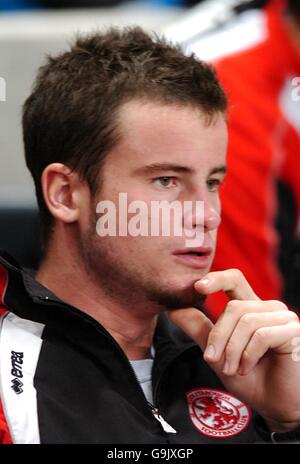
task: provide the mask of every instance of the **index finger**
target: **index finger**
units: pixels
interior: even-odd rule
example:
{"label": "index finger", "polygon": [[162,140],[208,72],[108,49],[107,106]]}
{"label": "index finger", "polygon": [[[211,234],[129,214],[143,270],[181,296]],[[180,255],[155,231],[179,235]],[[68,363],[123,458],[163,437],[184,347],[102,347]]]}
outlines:
{"label": "index finger", "polygon": [[205,275],[205,277],[195,283],[194,286],[199,293],[207,295],[220,291],[224,291],[231,300],[261,300],[255,293],[241,271],[237,269],[228,269],[228,270],[212,272]]}

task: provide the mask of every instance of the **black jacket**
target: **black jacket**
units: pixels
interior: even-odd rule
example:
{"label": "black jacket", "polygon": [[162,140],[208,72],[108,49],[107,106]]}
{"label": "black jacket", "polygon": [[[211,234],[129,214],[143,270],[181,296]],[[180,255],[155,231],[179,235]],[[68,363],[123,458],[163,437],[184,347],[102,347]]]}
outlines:
{"label": "black jacket", "polygon": [[[36,416],[31,419],[37,421],[40,443],[112,443],[146,444],[249,443],[271,441],[271,435],[260,418],[245,405],[235,403],[231,396],[225,393],[225,389],[216,375],[204,361],[199,347],[171,324],[165,315],[160,316],[154,339],[155,356],[152,375],[154,400],[154,406],[148,404],[126,355],[106,330],[96,321],[84,313],[60,300],[47,289],[35,281],[30,274],[2,255],[0,262],[2,273],[2,305],[10,311],[6,315],[16,319],[17,325],[31,320],[40,327],[40,343],[31,382],[26,372],[26,360],[31,361],[26,343],[15,351],[13,344],[18,342],[12,339],[10,385],[9,394],[14,395],[14,401],[26,401],[27,390],[32,387],[36,396]],[[166,433],[152,412],[156,407],[161,415],[178,433]],[[300,437],[296,434],[276,434],[286,440]],[[9,417],[9,403],[3,397],[4,409]],[[4,289],[3,279],[4,271],[8,278]],[[243,412],[245,417],[241,418],[234,410]],[[28,325],[30,332],[35,326]]]}

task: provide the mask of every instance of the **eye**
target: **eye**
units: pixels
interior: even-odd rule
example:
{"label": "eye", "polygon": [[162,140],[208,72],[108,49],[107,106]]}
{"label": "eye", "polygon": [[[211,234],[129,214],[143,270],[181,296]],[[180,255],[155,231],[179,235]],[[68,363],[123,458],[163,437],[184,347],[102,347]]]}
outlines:
{"label": "eye", "polygon": [[168,188],[176,187],[176,178],[171,176],[162,176],[164,177],[160,177],[153,179],[154,184],[158,185],[159,187]]}
{"label": "eye", "polygon": [[215,192],[217,192],[219,188],[222,183],[223,182],[219,179],[211,179],[207,181],[207,185],[208,185],[210,191]]}

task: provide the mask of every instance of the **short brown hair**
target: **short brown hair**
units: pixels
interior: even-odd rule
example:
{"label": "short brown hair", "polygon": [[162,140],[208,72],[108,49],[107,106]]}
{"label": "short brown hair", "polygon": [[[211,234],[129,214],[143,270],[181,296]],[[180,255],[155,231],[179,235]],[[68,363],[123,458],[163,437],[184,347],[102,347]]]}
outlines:
{"label": "short brown hair", "polygon": [[87,181],[92,193],[95,193],[101,163],[117,141],[116,113],[122,103],[134,98],[151,98],[163,103],[172,103],[197,106],[209,116],[226,111],[227,103],[225,95],[211,66],[198,60],[192,55],[186,57],[180,48],[155,35],[149,35],[138,27],[122,29],[112,28],[105,32],[95,32],[87,36],[79,36],[68,51],[54,57],[49,56],[45,65],[40,68],[31,94],[25,102],[23,110],[23,133],[26,162],[34,180],[39,208],[43,243],[48,241],[53,222],[44,200],[41,185],[41,175],[46,166],[54,162],[60,162],[77,171]]}

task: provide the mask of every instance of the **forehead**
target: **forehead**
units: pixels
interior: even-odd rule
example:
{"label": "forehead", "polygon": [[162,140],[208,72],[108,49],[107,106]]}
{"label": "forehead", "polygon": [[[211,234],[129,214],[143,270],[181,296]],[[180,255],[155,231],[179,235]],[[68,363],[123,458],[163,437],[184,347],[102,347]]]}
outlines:
{"label": "forehead", "polygon": [[200,166],[224,163],[227,143],[227,127],[224,116],[220,114],[214,116],[209,120],[207,115],[203,114],[200,109],[189,106],[167,105],[157,103],[140,101],[132,101],[125,104],[120,108],[118,116],[118,127],[121,138],[116,151],[122,151],[122,156],[118,156],[118,164],[139,165],[165,161],[190,164],[194,167]]}

